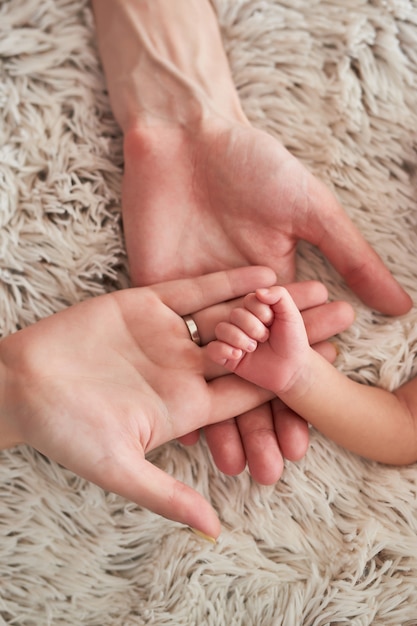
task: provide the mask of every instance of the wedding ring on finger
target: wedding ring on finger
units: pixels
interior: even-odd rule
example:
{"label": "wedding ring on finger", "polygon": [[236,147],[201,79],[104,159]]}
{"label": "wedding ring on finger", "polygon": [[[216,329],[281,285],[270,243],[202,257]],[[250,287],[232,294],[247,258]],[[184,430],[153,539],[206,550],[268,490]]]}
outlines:
{"label": "wedding ring on finger", "polygon": [[189,332],[191,340],[197,345],[200,346],[201,344],[201,340],[196,323],[191,315],[184,315],[183,318]]}

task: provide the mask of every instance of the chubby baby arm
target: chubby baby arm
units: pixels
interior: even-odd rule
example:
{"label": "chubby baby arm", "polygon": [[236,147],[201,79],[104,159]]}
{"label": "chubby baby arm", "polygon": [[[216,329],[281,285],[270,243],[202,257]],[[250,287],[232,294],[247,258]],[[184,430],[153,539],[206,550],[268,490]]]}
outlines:
{"label": "chubby baby arm", "polygon": [[288,293],[282,286],[258,290],[244,299],[244,310],[235,310],[229,322],[218,325],[216,331],[217,341],[210,344],[210,356],[216,361],[245,378],[276,393],[283,402],[327,436],[340,445],[360,455],[380,462],[397,465],[409,464],[417,461],[417,377],[392,393],[380,388],[360,384],[350,379],[336,369],[316,351],[309,347],[301,317]]}

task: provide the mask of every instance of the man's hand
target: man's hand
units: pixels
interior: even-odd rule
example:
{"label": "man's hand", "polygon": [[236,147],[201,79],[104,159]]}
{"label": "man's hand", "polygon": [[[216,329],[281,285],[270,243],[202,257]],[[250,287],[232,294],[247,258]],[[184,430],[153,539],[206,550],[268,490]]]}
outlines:
{"label": "man's hand", "polygon": [[[173,129],[139,131],[135,129],[125,136],[125,171],[123,183],[123,209],[125,234],[132,279],[135,284],[143,284],[169,277],[188,276],[244,264],[268,263],[278,275],[278,282],[285,284],[294,279],[296,246],[298,239],[305,239],[318,246],[339,271],[349,285],[367,304],[389,314],[401,314],[409,309],[412,302],[347,216],[331,192],[271,136],[247,126],[218,123],[195,136]],[[308,426],[302,419],[275,401],[232,420],[206,428],[206,438],[218,468],[228,474],[239,474],[247,464],[254,479],[263,484],[272,484],[282,475],[284,458],[295,461],[304,455],[308,446]],[[198,434],[182,440],[188,443],[196,441]],[[326,335],[343,330],[337,327]]]}
{"label": "man's hand", "polygon": [[333,194],[294,157],[270,135],[249,126],[210,121],[196,134],[173,128],[155,129],[133,129],[125,136],[125,172],[123,182],[123,211],[125,235],[133,284],[146,284],[169,278],[197,275],[230,267],[261,263],[270,267],[277,273],[279,283],[284,284],[294,280],[296,243],[301,238],[319,247],[351,287],[366,304],[384,313],[395,315],[405,313],[411,307],[411,300],[347,216]]}
{"label": "man's hand", "polygon": [[[99,48],[105,71],[112,109],[124,133],[125,169],[123,184],[123,212],[124,228],[133,284],[138,285],[249,264],[269,265],[278,274],[280,284],[294,279],[296,242],[303,238],[318,246],[359,296],[369,305],[389,314],[403,313],[412,305],[410,300],[353,225],[329,190],[313,176],[272,137],[251,127],[242,109],[232,78],[215,14],[209,0],[93,0]],[[248,461],[253,477],[260,482],[271,482],[279,477],[282,470],[282,456],[295,460],[303,455],[308,445],[308,426],[289,411],[277,411],[275,402],[273,414],[269,405],[238,418],[237,422],[220,424],[205,432],[218,467],[228,473],[239,473]],[[265,466],[265,446],[274,447],[276,462]]]}

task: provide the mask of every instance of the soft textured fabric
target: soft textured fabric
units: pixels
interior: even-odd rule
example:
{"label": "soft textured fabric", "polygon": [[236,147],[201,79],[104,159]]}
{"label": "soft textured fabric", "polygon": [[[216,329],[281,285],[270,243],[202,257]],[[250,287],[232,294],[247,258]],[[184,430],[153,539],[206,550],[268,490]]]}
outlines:
{"label": "soft textured fabric", "polygon": [[[156,463],[208,496],[221,517],[224,532],[214,547],[189,531],[87,483],[26,447],[0,453],[0,623],[20,625],[157,626],[234,626],[417,625],[417,467],[386,467],[355,457],[312,430],[310,450],[302,461],[287,465],[282,480],[273,487],[257,486],[246,472],[237,477],[225,477],[215,468],[204,442],[190,449],[173,443],[153,453]],[[245,111],[253,124],[270,132],[334,190],[348,213],[412,296],[417,297],[416,243],[417,169],[417,2],[411,0],[219,0],[215,2],[232,71]],[[0,4],[0,331],[2,336],[70,304],[129,284],[120,219],[121,135],[111,113],[94,40],[94,25],[88,0],[3,0]],[[354,325],[340,337],[339,369],[359,380],[392,389],[416,373],[417,310],[395,320],[373,312],[357,300],[319,252],[306,244],[299,245],[299,278],[321,278],[329,287],[332,298],[347,298],[358,311]]]}

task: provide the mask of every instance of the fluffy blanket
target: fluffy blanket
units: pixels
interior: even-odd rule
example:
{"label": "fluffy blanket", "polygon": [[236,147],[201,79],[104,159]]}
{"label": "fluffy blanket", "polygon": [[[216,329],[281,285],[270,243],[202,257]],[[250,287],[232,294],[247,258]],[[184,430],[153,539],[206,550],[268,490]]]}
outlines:
{"label": "fluffy blanket", "polygon": [[[84,624],[90,626],[171,625],[246,626],[417,625],[417,468],[385,467],[354,456],[312,431],[310,448],[303,461],[287,465],[282,480],[273,487],[260,487],[246,474],[226,478],[215,468],[204,442],[188,450],[173,442],[152,454],[159,465],[207,495],[222,518],[223,533],[214,547],[183,528],[89,484],[25,447],[0,453],[0,623],[23,626]],[[236,86],[251,122],[276,136],[319,177],[332,187],[354,221],[414,298],[417,294],[416,244],[417,164],[417,1],[409,0],[215,0]],[[0,7],[0,334],[6,335],[72,303],[129,284],[120,220],[121,136],[111,114],[94,39],[94,24],[88,0],[2,0]],[[317,251],[304,243],[299,250],[299,278],[318,277],[328,284],[332,297],[349,299],[357,310],[356,322],[340,339],[339,368],[359,381],[393,388],[416,373],[417,310],[397,319],[384,317],[361,304]]]}

